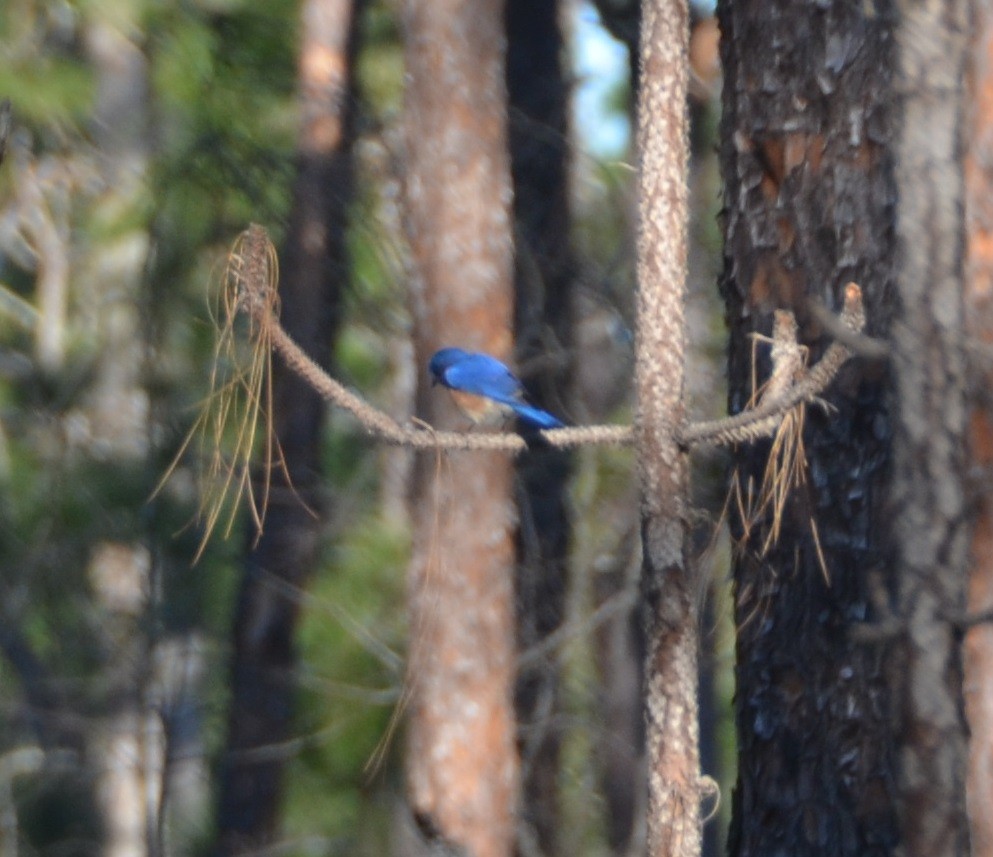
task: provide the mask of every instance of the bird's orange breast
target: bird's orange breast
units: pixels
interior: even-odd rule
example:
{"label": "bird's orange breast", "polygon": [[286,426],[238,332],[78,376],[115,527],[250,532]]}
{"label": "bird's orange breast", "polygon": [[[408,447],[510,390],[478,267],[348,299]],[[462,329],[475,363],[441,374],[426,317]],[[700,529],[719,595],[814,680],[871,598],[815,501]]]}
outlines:
{"label": "bird's orange breast", "polygon": [[462,413],[476,424],[491,425],[496,425],[505,421],[512,412],[510,408],[485,397],[456,390],[449,390],[456,405]]}

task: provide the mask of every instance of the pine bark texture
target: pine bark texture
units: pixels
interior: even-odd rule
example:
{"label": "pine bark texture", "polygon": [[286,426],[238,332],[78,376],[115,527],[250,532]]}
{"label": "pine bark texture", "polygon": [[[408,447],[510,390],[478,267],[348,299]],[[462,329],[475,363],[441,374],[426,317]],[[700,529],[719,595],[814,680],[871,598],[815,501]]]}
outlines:
{"label": "pine bark texture", "polygon": [[[532,402],[554,413],[566,416],[571,384],[573,324],[572,294],[575,269],[570,239],[568,103],[569,89],[562,62],[564,53],[559,0],[508,0],[506,10],[510,161],[514,187],[515,301],[516,350],[522,376]],[[566,493],[573,455],[570,451],[537,446],[517,460],[517,501],[521,517],[517,537],[516,596],[517,646],[522,655],[562,625],[565,613],[571,528]],[[561,739],[560,680],[558,658],[553,654],[518,672],[515,695],[522,774],[521,821],[543,856],[557,853],[559,825],[559,763]]]}
{"label": "pine bark texture", "polygon": [[[410,804],[425,845],[435,852],[504,857],[514,851],[518,778],[513,693],[515,651],[513,585],[515,512],[511,495],[512,461],[503,453],[418,454],[415,477],[415,540],[409,580],[410,638],[407,775]],[[405,7],[407,87],[405,111],[405,224],[412,255],[411,291],[417,365],[423,367],[435,349],[448,344],[487,352],[508,360],[511,355],[513,314],[513,271],[510,173],[507,149],[503,3],[492,0],[410,0]],[[417,412],[438,428],[465,427],[443,390],[432,389],[421,372]]]}
{"label": "pine bark texture", "polygon": [[898,781],[902,835],[900,853],[920,857],[969,853],[964,784],[968,740],[963,708],[959,620],[966,607],[969,537],[965,490],[966,401],[963,294],[964,211],[962,150],[966,61],[970,20],[969,0],[947,0],[939,4],[898,0],[899,21],[895,34],[900,117],[895,143],[897,199],[897,299],[891,339],[895,391],[893,469],[890,500],[896,561],[894,591],[898,627],[892,670],[899,748]]}
{"label": "pine bark texture", "polygon": [[[985,348],[993,347],[993,10],[987,5],[977,5],[971,56],[971,114],[969,118],[965,170],[967,233],[966,276],[967,334]],[[993,623],[983,621],[967,630],[963,647],[964,695],[970,731],[967,794],[972,853],[977,857],[993,857],[993,764]],[[969,470],[977,475],[975,521],[972,539],[968,606],[970,615],[993,612],[993,498],[987,477],[993,466],[993,371],[987,361],[974,361],[968,391],[970,395],[970,429]]]}
{"label": "pine bark texture", "polygon": [[[826,396],[831,409],[808,408],[804,439],[809,470],[806,484],[792,492],[775,545],[762,550],[771,522],[768,512],[752,520],[748,538],[739,515],[732,519],[737,650],[735,713],[739,736],[738,779],[733,798],[730,844],[731,857],[762,855],[879,855],[893,853],[900,835],[892,786],[896,777],[884,642],[857,639],[864,624],[884,619],[875,596],[886,584],[885,489],[891,432],[884,366],[859,359],[846,364]],[[718,3],[724,83],[720,157],[724,181],[725,261],[721,282],[730,330],[729,411],[741,412],[752,394],[753,354],[758,354],[757,379],[769,377],[768,349],[752,344],[751,333],[769,334],[774,309],[792,309],[812,364],[831,342],[809,311],[813,299],[837,309],[845,283],[854,279],[863,289],[871,335],[886,334],[895,286],[893,266],[896,193],[892,159],[892,33],[896,11],[888,1],[869,6],[826,0],[814,6],[783,0],[723,0]],[[770,451],[768,442],[737,448],[733,470],[745,495],[759,484]]]}
{"label": "pine bark texture", "polygon": [[[274,844],[278,833],[286,755],[271,749],[291,736],[297,662],[294,638],[299,613],[297,600],[286,591],[303,587],[315,570],[319,538],[327,509],[326,492],[321,488],[320,452],[327,408],[318,394],[279,361],[273,361],[275,430],[292,485],[287,484],[281,468],[275,467],[263,535],[246,559],[235,615],[228,736],[219,776],[219,803],[216,854],[246,854]],[[356,38],[357,14],[354,0],[306,0],[302,6],[302,37],[299,70],[301,121],[297,179],[280,280],[283,328],[309,353],[326,366],[339,322],[341,298],[348,272],[345,241],[347,210],[353,191],[352,144],[355,100],[351,75]]]}
{"label": "pine bark texture", "polygon": [[642,8],[638,118],[639,181],[638,300],[636,375],[638,406],[636,429],[642,508],[643,566],[641,588],[647,616],[645,686],[648,781],[647,853],[652,857],[699,854],[701,843],[700,787],[697,714],[697,583],[692,580],[686,562],[688,474],[686,454],[675,441],[675,429],[684,417],[685,305],[687,266],[687,222],[688,122],[687,109],[689,12],[683,0],[650,0]]}

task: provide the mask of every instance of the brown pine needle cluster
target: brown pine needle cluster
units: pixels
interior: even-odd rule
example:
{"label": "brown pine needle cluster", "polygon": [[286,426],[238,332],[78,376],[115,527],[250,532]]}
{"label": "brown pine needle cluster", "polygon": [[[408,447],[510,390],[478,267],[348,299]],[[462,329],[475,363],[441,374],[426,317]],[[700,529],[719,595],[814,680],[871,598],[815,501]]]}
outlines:
{"label": "brown pine needle cluster", "polygon": [[[769,521],[761,542],[757,547],[757,555],[764,558],[778,542],[787,505],[791,497],[806,484],[808,464],[803,439],[807,402],[803,400],[776,415],[771,446],[760,485],[756,489],[752,478],[742,487],[740,472],[735,470],[730,481],[728,502],[734,502],[742,528],[741,545],[746,545],[751,541],[754,529],[763,521]],[[754,393],[748,407],[753,412],[768,404],[784,401],[806,375],[807,349],[798,342],[796,321],[791,311],[777,310],[774,315],[773,338],[756,336],[753,343],[764,340],[771,342],[772,374],[764,385],[757,389],[754,374],[752,381]],[[830,574],[821,548],[816,519],[808,515],[808,524],[825,581],[830,585]],[[846,309],[853,310],[856,295],[850,287],[846,295]],[[752,366],[757,364],[753,353]]]}
{"label": "brown pine needle cluster", "polygon": [[[157,494],[195,440],[200,462],[198,477],[200,500],[197,516],[204,531],[194,561],[200,558],[218,525],[225,539],[231,534],[241,504],[247,506],[257,538],[261,536],[274,465],[286,470],[273,426],[272,365],[272,331],[265,319],[278,317],[278,261],[276,251],[263,228],[253,224],[240,235],[228,253],[218,295],[211,316],[216,333],[208,395],[193,425],[157,489]],[[253,478],[253,464],[261,446],[262,463],[258,483]],[[245,336],[240,329],[243,323],[249,325]]]}

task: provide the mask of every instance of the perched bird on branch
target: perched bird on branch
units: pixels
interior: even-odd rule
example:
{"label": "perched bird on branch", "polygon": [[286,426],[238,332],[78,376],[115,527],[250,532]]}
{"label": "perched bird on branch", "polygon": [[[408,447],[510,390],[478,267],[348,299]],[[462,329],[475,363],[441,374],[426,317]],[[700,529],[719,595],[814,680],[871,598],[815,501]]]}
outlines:
{"label": "perched bird on branch", "polygon": [[468,352],[458,348],[447,347],[437,351],[428,363],[433,382],[449,389],[456,404],[467,417],[477,424],[497,424],[515,415],[527,427],[544,430],[564,427],[564,423],[551,414],[525,402],[523,384],[501,361],[487,354]]}

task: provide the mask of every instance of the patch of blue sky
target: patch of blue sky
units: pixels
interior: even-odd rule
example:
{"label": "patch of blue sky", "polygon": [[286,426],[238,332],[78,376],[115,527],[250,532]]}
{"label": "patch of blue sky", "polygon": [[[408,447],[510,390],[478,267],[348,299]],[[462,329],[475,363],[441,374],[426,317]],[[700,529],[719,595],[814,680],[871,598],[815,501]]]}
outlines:
{"label": "patch of blue sky", "polygon": [[627,152],[631,134],[629,118],[611,99],[628,76],[628,60],[626,47],[610,35],[602,25],[595,7],[589,1],[574,5],[573,38],[573,71],[577,79],[573,99],[573,121],[579,147],[597,158],[619,158]]}

